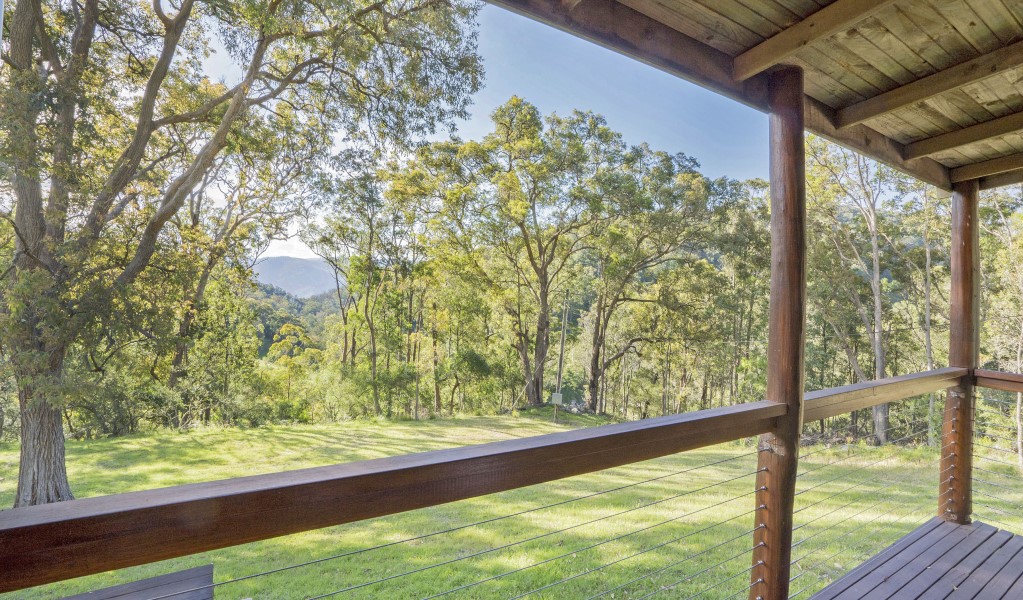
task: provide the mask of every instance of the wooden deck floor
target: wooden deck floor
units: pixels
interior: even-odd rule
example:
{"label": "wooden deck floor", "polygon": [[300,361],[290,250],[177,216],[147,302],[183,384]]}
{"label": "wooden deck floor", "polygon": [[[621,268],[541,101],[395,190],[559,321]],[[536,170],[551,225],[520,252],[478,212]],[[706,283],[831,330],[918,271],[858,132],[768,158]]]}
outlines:
{"label": "wooden deck floor", "polygon": [[1023,600],[1023,537],[978,522],[968,525],[957,525],[934,518],[885,550],[813,596],[811,600],[927,600],[938,599]]}

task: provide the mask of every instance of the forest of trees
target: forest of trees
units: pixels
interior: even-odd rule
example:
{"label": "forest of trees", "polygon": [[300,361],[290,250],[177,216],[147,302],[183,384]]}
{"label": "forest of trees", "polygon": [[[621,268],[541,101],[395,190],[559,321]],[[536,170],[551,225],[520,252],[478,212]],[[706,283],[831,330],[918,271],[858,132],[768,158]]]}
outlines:
{"label": "forest of trees", "polygon": [[[2,308],[0,312],[0,439],[22,440],[19,505],[71,498],[64,467],[64,439],[122,435],[159,427],[234,426],[372,418],[409,419],[505,412],[544,404],[557,389],[579,410],[637,419],[762,399],[764,391],[770,247],[767,182],[706,178],[693,157],[628,144],[598,115],[584,111],[546,116],[523,98],[511,98],[493,113],[490,134],[475,140],[424,141],[465,113],[484,75],[475,48],[474,7],[453,1],[419,0],[363,6],[292,2],[210,5],[192,15],[193,2],[183,0],[172,14],[128,4],[103,9],[93,0],[45,12],[33,0],[16,0],[8,16],[10,45],[0,83]],[[948,195],[818,138],[807,137],[809,267],[806,389],[817,389],[928,369],[947,363],[949,218]],[[1023,372],[1023,188],[991,191],[983,199],[983,361],[986,367]],[[294,230],[335,272],[336,290],[307,300],[255,283],[252,268],[270,242]],[[933,396],[819,424],[822,437],[871,436],[883,444],[923,416],[936,425],[941,399]],[[209,53],[208,29],[218,29],[243,71],[236,87],[210,82],[198,61],[173,56]],[[1018,405],[1003,416],[1023,434]],[[566,335],[563,375],[559,369],[561,331]]]}

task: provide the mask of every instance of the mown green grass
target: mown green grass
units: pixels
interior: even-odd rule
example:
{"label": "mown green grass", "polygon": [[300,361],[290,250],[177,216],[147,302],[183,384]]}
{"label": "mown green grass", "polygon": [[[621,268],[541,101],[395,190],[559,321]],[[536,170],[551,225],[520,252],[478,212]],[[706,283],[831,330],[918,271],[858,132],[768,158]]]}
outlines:
{"label": "mown green grass", "polygon": [[[748,586],[756,451],[750,440],[717,446],[611,470],[418,511],[256,543],[55,584],[7,597],[52,598],[213,562],[218,583],[339,554],[349,555],[294,569],[217,586],[216,598],[306,598],[355,587],[332,598],[420,599],[464,586],[444,598],[510,598],[529,592],[533,599],[587,598],[607,591],[603,598],[740,598]],[[117,439],[69,443],[69,469],[76,493],[82,497],[313,466],[534,435],[601,423],[593,418],[571,417],[571,425],[554,426],[545,415],[475,418],[406,423],[357,422],[334,425],[282,426],[246,430],[214,429],[184,433],[164,432]],[[926,449],[850,447],[806,448],[798,489],[792,590],[806,589],[802,599],[919,525],[936,511],[937,451]],[[0,504],[10,505],[16,474],[17,448],[0,445]],[[531,512],[371,551],[366,549],[523,511]]]}

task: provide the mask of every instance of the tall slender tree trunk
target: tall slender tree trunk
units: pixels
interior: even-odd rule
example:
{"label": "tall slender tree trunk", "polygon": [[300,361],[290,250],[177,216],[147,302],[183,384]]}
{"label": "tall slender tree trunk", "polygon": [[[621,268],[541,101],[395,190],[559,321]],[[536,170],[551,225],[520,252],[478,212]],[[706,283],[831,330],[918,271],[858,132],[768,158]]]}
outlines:
{"label": "tall slender tree trunk", "polygon": [[[441,388],[439,374],[439,365],[438,334],[435,323],[432,323],[431,328],[432,361],[433,369],[434,405],[434,410],[436,414],[440,415],[442,408]],[[435,321],[437,312],[437,305],[433,302],[432,307]]]}
{"label": "tall slender tree trunk", "polygon": [[[884,379],[886,375],[886,359],[883,332],[883,300],[880,277],[880,249],[877,229],[876,214],[872,214],[871,222],[869,224],[871,236],[872,264],[871,284],[873,299],[873,331],[872,340],[875,363],[875,379]],[[878,444],[884,444],[888,442],[889,424],[889,407],[887,403],[873,407],[872,414],[873,418],[874,434]]]}
{"label": "tall slender tree trunk", "polygon": [[527,388],[531,405],[538,406],[543,403],[545,367],[550,344],[550,323],[549,288],[545,285],[540,288],[540,298],[534,344],[533,361],[533,370],[531,378],[531,385]]}
{"label": "tall slender tree trunk", "polygon": [[[1019,468],[1023,471],[1023,393],[1017,393],[1014,417],[1017,437],[1016,441],[1017,459]],[[1015,372],[1020,373],[1023,369],[1023,321],[1021,321],[1020,328],[1017,338],[1016,359],[1016,365]]]}
{"label": "tall slender tree trunk", "polygon": [[175,350],[168,379],[168,387],[175,389],[179,381],[184,375],[187,370],[186,366],[190,344],[189,338],[192,332],[192,326],[202,304],[212,271],[223,256],[215,255],[208,260],[200,274],[196,287],[188,301],[188,306],[178,328],[178,339],[175,345]]}
{"label": "tall slender tree trunk", "polygon": [[[928,195],[925,191],[924,198],[925,205],[924,244],[925,255],[924,290],[924,329],[926,366],[928,370],[934,370],[934,362],[932,338],[932,318],[931,279],[932,257],[929,237],[930,221],[930,207]],[[934,447],[937,443],[937,436],[935,430],[935,413],[936,395],[933,391],[929,396],[927,421],[928,439],[928,445]]]}
{"label": "tall slender tree trunk", "polygon": [[587,387],[588,405],[591,411],[599,412],[598,400],[601,380],[604,374],[603,364],[604,339],[605,341],[602,315],[603,309],[604,297],[602,293],[597,299],[593,312],[594,317],[593,331],[591,339]]}

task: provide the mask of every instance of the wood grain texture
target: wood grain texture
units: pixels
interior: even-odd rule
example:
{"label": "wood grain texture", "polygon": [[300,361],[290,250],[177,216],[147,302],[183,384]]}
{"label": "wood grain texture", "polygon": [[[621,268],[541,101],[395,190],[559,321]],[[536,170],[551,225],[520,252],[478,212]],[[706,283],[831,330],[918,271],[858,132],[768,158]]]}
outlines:
{"label": "wood grain texture", "polygon": [[813,421],[836,416],[890,402],[906,399],[959,385],[961,379],[969,374],[969,369],[964,368],[949,367],[930,371],[888,378],[883,380],[866,382],[806,393],[804,405],[804,420]]}
{"label": "wood grain texture", "polygon": [[873,158],[894,168],[910,174],[920,180],[942,189],[951,190],[950,170],[934,160],[925,157],[907,162],[903,157],[905,146],[864,125],[858,125],[840,130],[834,125],[834,111],[821,103],[811,98],[807,98],[805,120],[806,128],[824,138]]}
{"label": "wood grain texture", "polygon": [[[980,273],[979,248],[979,186],[977,180],[955,184],[952,197],[951,252],[950,333],[949,366],[973,369],[977,367],[979,348],[979,295]],[[942,455],[940,463],[938,516],[957,523],[969,523],[972,506],[972,487],[973,426],[975,397],[972,377],[964,377],[959,386],[950,389],[946,395],[942,432]]]}
{"label": "wood grain texture", "polygon": [[837,0],[818,11],[739,55],[735,58],[733,70],[735,80],[743,80],[758,74],[783,61],[804,47],[833,34],[872,15],[891,4],[895,0]]}
{"label": "wood grain texture", "polygon": [[914,142],[906,145],[904,158],[911,159],[930,155],[1012,133],[1023,129],[1023,112],[1019,112],[940,135]]}
{"label": "wood grain texture", "polygon": [[453,449],[87,499],[0,511],[0,592],[326,527],[450,502],[628,464],[768,432],[788,409],[787,405],[764,401],[686,414]]}
{"label": "wood grain texture", "polygon": [[63,600],[148,600],[154,598],[171,597],[175,600],[213,600],[214,569],[212,564],[197,567],[76,595],[64,598]]}
{"label": "wood grain texture", "polygon": [[750,599],[780,600],[788,598],[794,500],[800,436],[803,419],[806,276],[805,264],[806,256],[805,230],[806,210],[803,86],[803,72],[800,68],[786,67],[772,73],[769,89],[771,112],[769,116],[771,220],[771,268],[766,395],[768,400],[788,408],[786,414],[778,419],[773,430],[761,436],[757,480],[753,565],[751,576]]}
{"label": "wood grain texture", "polygon": [[974,58],[905,85],[839,110],[837,114],[837,124],[839,128],[848,127],[877,117],[884,114],[915,103],[920,102],[949,91],[1017,67],[1023,64],[1023,41]]}
{"label": "wood grain texture", "polygon": [[1023,183],[1023,169],[1019,170],[1011,171],[995,175],[984,177],[979,180],[979,189],[984,190],[993,189]]}
{"label": "wood grain texture", "polygon": [[951,170],[951,179],[953,183],[965,182],[1019,170],[1023,170],[1023,153],[1019,153],[989,160],[978,163],[957,167]]}
{"label": "wood grain texture", "polygon": [[978,387],[982,387],[1004,391],[1015,392],[1023,392],[1023,374],[1019,374],[988,370],[984,369],[978,369],[974,370],[975,380],[974,384]]}
{"label": "wood grain texture", "polygon": [[1023,538],[983,523],[957,524],[932,519],[877,555],[871,558],[813,596],[810,600],[926,600],[943,598],[961,600],[1007,600],[1021,597],[1019,593],[1012,593],[1013,582],[1019,585],[1020,567],[1023,563],[1020,551],[1023,546]]}

